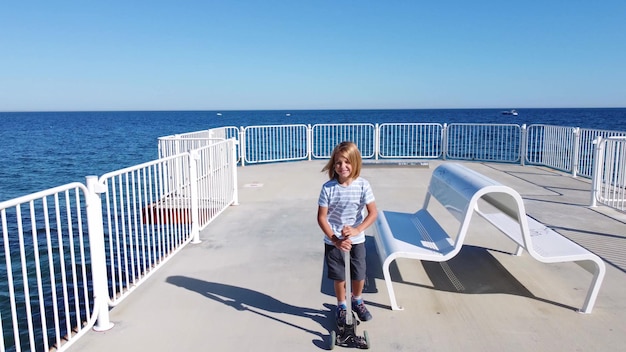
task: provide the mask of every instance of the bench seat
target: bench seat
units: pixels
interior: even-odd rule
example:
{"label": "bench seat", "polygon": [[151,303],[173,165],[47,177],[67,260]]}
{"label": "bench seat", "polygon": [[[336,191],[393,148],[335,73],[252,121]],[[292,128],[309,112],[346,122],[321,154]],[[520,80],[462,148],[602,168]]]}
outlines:
{"label": "bench seat", "polygon": [[[582,260],[589,258],[589,251],[529,216],[526,216],[529,231],[532,242],[533,257],[543,262],[550,263],[570,261],[580,258]],[[503,213],[480,213],[481,216],[493,224],[520,246],[525,246],[522,232],[519,223]]]}
{"label": "bench seat", "polygon": [[383,242],[378,245],[378,249],[383,249],[387,252],[385,258],[390,256],[423,259],[437,261],[446,260],[448,254],[454,250],[454,242],[431,215],[428,211],[422,209],[415,214],[411,214],[388,211],[379,211],[378,216],[381,226],[380,230],[388,234],[375,237]]}

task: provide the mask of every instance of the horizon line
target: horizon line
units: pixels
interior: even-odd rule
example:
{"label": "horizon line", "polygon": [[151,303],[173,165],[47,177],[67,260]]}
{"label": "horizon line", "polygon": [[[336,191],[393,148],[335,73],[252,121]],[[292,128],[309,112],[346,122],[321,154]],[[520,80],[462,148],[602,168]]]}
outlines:
{"label": "horizon line", "polygon": [[[382,111],[435,110],[498,110],[505,111],[514,109],[512,108],[500,108],[494,107],[486,108],[475,107],[471,108],[331,108],[309,109],[304,108],[290,109],[281,108],[275,109],[137,109],[119,110],[115,109],[109,110],[22,110],[0,111],[0,113],[39,113],[56,112],[60,113],[101,112],[217,112],[215,113],[224,112],[255,111],[278,111],[282,112],[303,111]],[[626,106],[622,107],[615,106],[615,107],[608,106],[606,107],[536,107],[514,108],[515,110],[558,109],[626,109]]]}

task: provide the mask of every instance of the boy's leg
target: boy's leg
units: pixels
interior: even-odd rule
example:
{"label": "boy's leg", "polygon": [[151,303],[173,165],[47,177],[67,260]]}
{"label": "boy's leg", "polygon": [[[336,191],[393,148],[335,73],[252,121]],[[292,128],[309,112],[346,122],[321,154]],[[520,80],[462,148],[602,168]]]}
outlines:
{"label": "boy's leg", "polygon": [[361,295],[364,285],[365,280],[360,280],[358,281],[353,281],[353,287],[360,287],[360,291],[355,291],[351,300],[352,308],[354,310],[361,321],[367,321],[372,319],[372,316],[365,305]]}
{"label": "boy's leg", "polygon": [[361,321],[368,321],[373,317],[366,307],[361,296],[364,288],[366,273],[366,260],[365,243],[352,246],[354,251],[351,261],[353,266],[353,278],[356,280],[352,280],[352,292],[353,294],[351,298],[352,309],[354,310]]}
{"label": "boy's leg", "polygon": [[338,302],[346,301],[346,292],[345,281],[341,281],[335,280],[334,283],[334,288],[336,297]]}
{"label": "boy's leg", "polygon": [[328,275],[329,279],[333,280],[335,294],[337,301],[336,316],[338,325],[345,325],[347,304],[346,293],[343,256],[342,252],[334,246],[329,245],[325,245],[325,252]]}
{"label": "boy's leg", "polygon": [[337,325],[345,325],[346,321],[347,308],[346,295],[345,281],[341,281],[335,280],[334,283],[335,293],[337,301],[336,315]]}
{"label": "boy's leg", "polygon": [[[353,297],[360,297],[362,294],[364,288],[365,280],[353,280],[351,281],[352,285],[352,293]],[[345,292],[344,295],[345,297]]]}

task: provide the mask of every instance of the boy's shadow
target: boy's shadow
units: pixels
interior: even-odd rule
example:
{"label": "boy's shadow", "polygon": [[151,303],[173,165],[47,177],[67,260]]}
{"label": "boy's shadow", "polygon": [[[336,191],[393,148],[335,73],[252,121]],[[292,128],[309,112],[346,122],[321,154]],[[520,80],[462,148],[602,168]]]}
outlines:
{"label": "boy's shadow", "polygon": [[245,288],[218,283],[205,281],[185,276],[170,276],[165,281],[169,283],[198,293],[208,298],[231,307],[239,311],[247,311],[301,330],[317,336],[312,342],[317,346],[324,349],[328,348],[328,336],[317,331],[311,330],[295,324],[267,314],[268,313],[276,313],[289,314],[294,316],[308,318],[315,321],[328,331],[332,330],[334,327],[332,320],[328,318],[331,311],[327,305],[328,310],[318,310],[310,308],[294,306],[283,302],[263,293]]}

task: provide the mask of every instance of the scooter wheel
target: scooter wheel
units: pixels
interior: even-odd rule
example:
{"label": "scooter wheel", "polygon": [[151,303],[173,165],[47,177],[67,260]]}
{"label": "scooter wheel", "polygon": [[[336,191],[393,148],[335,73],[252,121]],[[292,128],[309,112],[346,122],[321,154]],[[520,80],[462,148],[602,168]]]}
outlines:
{"label": "scooter wheel", "polygon": [[336,333],[333,329],[330,333],[330,343],[329,348],[330,350],[334,349],[334,348],[336,344]]}
{"label": "scooter wheel", "polygon": [[369,337],[367,331],[364,330],[363,333],[364,339],[366,344],[365,348],[368,349],[370,349],[370,342]]}

